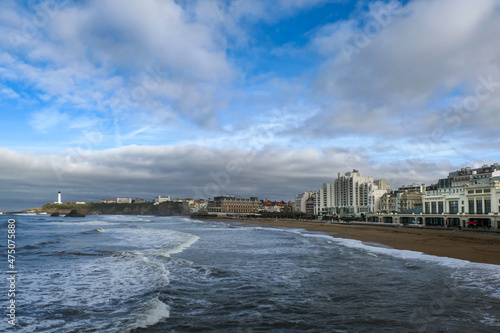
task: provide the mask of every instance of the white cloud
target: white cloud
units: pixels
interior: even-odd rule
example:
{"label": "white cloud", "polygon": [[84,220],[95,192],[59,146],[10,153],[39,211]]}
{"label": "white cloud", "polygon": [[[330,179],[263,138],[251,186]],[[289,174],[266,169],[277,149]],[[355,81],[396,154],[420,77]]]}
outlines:
{"label": "white cloud", "polygon": [[[16,78],[36,88],[46,102],[50,96],[53,103],[85,109],[96,109],[104,112],[116,108],[154,112],[161,105],[185,118],[193,120],[202,126],[214,123],[220,98],[224,99],[227,95],[224,91],[235,75],[235,71],[227,59],[224,43],[210,27],[189,20],[185,10],[173,1],[130,1],[126,2],[107,0],[103,1],[91,1],[81,4],[68,4],[54,9],[47,21],[40,25],[35,34],[26,36],[23,25],[39,8],[35,6],[27,10],[19,6],[17,12],[9,11],[15,17],[9,21],[10,27],[2,26],[2,30],[22,37],[16,54],[1,62],[0,66],[5,66],[0,75],[5,79]],[[9,2],[10,7],[4,6],[9,9],[15,5]]]}
{"label": "white cloud", "polygon": [[8,87],[2,87],[0,84],[0,94],[8,98],[16,99],[20,97],[15,91]]}
{"label": "white cloud", "polygon": [[387,179],[393,187],[414,182],[431,183],[462,165],[455,166],[447,162],[431,163],[420,160],[404,160],[385,165],[379,165],[368,158],[348,149],[332,147],[324,150],[310,149],[291,151],[277,147],[268,147],[258,151],[248,151],[232,148],[216,149],[190,145],[186,146],[130,146],[101,151],[78,149],[69,151],[62,155],[40,155],[0,149],[3,158],[0,162],[2,188],[0,192],[0,200],[12,196],[11,189],[29,185],[32,190],[31,197],[24,196],[17,198],[28,207],[41,198],[49,196],[59,189],[71,194],[75,201],[99,200],[103,196],[117,196],[126,193],[131,196],[148,196],[148,200],[160,193],[182,197],[212,197],[216,195],[231,194],[244,197],[253,196],[283,200],[293,199],[294,195],[305,190],[316,190],[325,182],[332,182],[338,173],[359,169],[363,175]]}
{"label": "white cloud", "polygon": [[65,126],[70,121],[70,117],[66,114],[62,113],[57,110],[51,109],[47,109],[45,110],[39,111],[32,114],[29,122],[33,129],[39,132],[44,133],[48,133],[52,130],[59,126]]}
{"label": "white cloud", "polygon": [[[411,1],[392,16],[386,16],[384,25],[380,24],[373,34],[365,34],[378,23],[372,14],[384,6],[371,6],[371,13],[364,13],[347,21],[339,22],[324,28],[312,43],[318,51],[329,57],[318,76],[314,89],[325,107],[322,114],[311,120],[326,119],[339,131],[359,129],[358,133],[371,134],[391,133],[401,137],[401,132],[409,128],[412,135],[420,133],[422,136],[444,124],[443,115],[433,125],[426,122],[432,113],[442,114],[446,105],[437,110],[432,105],[447,98],[452,94],[465,97],[473,94],[482,77],[492,75],[495,82],[500,82],[500,50],[495,46],[496,34],[500,29],[500,12],[494,8],[499,2],[492,0],[477,2],[449,0],[437,1]],[[476,111],[476,118],[484,119],[486,127],[500,104],[495,104]],[[347,45],[355,49],[348,61],[342,49]],[[415,128],[405,127],[414,117],[419,113]],[[490,104],[497,99],[491,98],[483,106]],[[348,109],[342,108],[348,104]]]}

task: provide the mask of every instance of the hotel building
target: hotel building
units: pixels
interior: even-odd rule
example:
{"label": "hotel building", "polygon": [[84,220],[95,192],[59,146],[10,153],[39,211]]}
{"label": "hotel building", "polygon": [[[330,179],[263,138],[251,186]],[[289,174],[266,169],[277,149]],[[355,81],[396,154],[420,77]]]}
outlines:
{"label": "hotel building", "polygon": [[242,198],[236,198],[233,196],[217,196],[219,197],[214,197],[214,199],[208,202],[207,209],[208,213],[241,213],[254,214],[259,212],[259,201],[257,197],[252,197],[248,199]]}

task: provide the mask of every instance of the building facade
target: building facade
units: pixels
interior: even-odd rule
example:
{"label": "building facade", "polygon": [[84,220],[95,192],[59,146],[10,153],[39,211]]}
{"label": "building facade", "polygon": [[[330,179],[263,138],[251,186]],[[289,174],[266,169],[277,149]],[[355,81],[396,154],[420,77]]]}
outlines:
{"label": "building facade", "polygon": [[155,205],[159,205],[161,203],[171,201],[171,200],[170,196],[158,196],[154,198],[154,203]]}
{"label": "building facade", "polygon": [[372,213],[379,210],[380,202],[381,197],[386,193],[388,189],[387,182],[383,180],[374,181],[372,177],[362,177],[357,169],[345,174],[339,173],[334,185],[334,193],[335,211],[341,215],[356,215],[360,213]]}
{"label": "building facade", "polygon": [[482,227],[491,227],[491,220],[490,216],[500,215],[500,165],[497,163],[489,166],[484,164],[481,168],[473,169],[469,167],[450,173],[446,179],[440,179],[437,184],[429,186],[427,194],[423,199],[423,210],[424,214],[442,214],[447,215],[452,214],[457,216],[446,221],[438,218],[430,224],[441,225],[447,224],[451,226],[460,225],[464,226],[464,219],[460,216],[475,216],[471,221],[471,217],[465,223],[471,225],[478,225]]}
{"label": "building facade", "polygon": [[236,198],[233,196],[219,196],[208,202],[206,210],[210,213],[239,213],[254,214],[259,212],[259,201],[257,197],[252,197],[248,199],[244,198]]}
{"label": "building facade", "polygon": [[369,214],[367,221],[375,222],[419,224],[427,226],[445,227],[499,229],[500,225],[500,165],[496,163],[492,165],[484,165],[479,168],[465,168],[449,173],[447,178],[439,179],[437,183],[426,187],[422,202],[421,212],[389,213]]}
{"label": "building facade", "polygon": [[298,193],[295,197],[295,208],[297,212],[307,213],[308,214],[313,215],[314,213],[314,207],[315,197],[317,196],[317,192],[315,191],[310,191],[299,194]]}
{"label": "building facade", "polygon": [[262,202],[262,207],[259,208],[268,212],[273,213],[277,213],[282,212],[286,204],[283,202],[278,202],[274,201],[266,200]]}
{"label": "building facade", "polygon": [[411,185],[399,187],[397,191],[390,191],[386,193],[381,197],[380,202],[380,211],[385,212],[400,212],[409,210],[422,205],[422,199],[425,193],[425,185],[412,184],[414,185]]}
{"label": "building facade", "polygon": [[315,197],[315,205],[314,214],[318,216],[331,216],[334,212],[335,198],[334,183],[323,183],[323,186],[317,191],[317,195]]}
{"label": "building facade", "polygon": [[118,203],[123,203],[130,204],[132,203],[132,199],[129,197],[118,197],[116,201]]}

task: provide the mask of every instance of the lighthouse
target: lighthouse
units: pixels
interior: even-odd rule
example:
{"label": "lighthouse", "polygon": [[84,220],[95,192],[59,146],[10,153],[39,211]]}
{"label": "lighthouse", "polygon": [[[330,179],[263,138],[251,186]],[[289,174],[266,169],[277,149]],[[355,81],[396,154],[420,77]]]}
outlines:
{"label": "lighthouse", "polygon": [[61,192],[59,190],[58,195],[58,201],[54,203],[61,204],[62,204]]}

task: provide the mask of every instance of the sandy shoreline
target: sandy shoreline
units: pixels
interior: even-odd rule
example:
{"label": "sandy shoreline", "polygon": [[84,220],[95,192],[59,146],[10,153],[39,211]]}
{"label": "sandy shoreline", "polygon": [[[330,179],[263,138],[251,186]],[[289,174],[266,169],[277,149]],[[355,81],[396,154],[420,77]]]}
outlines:
{"label": "sandy shoreline", "polygon": [[354,239],[366,242],[374,242],[383,244],[396,249],[417,251],[432,255],[461,259],[473,262],[500,265],[500,233],[492,233],[466,232],[455,230],[438,230],[414,228],[370,226],[364,225],[334,224],[311,222],[282,221],[276,220],[241,219],[214,218],[213,221],[236,222],[264,225],[273,227],[296,228],[324,232],[335,237]]}

